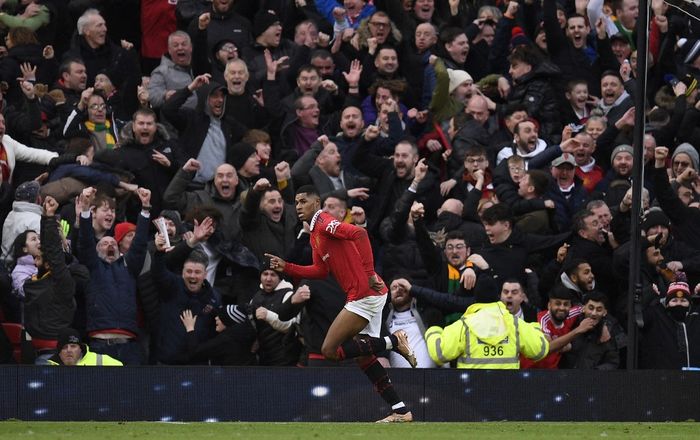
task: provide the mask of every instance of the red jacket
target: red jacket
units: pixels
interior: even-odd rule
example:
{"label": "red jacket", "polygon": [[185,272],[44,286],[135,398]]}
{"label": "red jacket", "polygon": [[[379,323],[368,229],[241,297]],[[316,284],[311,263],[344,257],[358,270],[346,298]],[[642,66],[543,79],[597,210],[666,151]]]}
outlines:
{"label": "red jacket", "polygon": [[362,228],[339,221],[325,212],[319,211],[314,215],[310,226],[311,230],[310,241],[313,254],[313,266],[301,266],[287,262],[285,272],[293,277],[314,279],[325,278],[329,272],[334,276],[341,287],[346,293],[348,302],[354,301],[370,296],[385,295],[388,290],[385,285],[381,292],[377,292],[369,287],[369,278],[374,275],[380,279],[374,270],[373,255],[367,232]]}
{"label": "red jacket", "polygon": [[141,20],[142,38],[141,55],[146,58],[154,58],[158,59],[167,52],[167,39],[169,35],[177,29],[175,11],[177,5],[177,1],[167,0],[141,0]]}

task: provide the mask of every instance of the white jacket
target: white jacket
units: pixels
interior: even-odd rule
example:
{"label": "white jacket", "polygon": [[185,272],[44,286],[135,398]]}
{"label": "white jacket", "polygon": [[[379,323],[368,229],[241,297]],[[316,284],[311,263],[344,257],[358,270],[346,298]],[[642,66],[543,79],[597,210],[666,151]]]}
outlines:
{"label": "white jacket", "polygon": [[4,147],[7,153],[8,165],[10,169],[10,182],[12,181],[12,177],[14,170],[16,161],[28,162],[43,165],[47,165],[51,159],[58,156],[58,153],[42,149],[31,148],[11,138],[9,135],[5,134],[0,139],[0,141]]}

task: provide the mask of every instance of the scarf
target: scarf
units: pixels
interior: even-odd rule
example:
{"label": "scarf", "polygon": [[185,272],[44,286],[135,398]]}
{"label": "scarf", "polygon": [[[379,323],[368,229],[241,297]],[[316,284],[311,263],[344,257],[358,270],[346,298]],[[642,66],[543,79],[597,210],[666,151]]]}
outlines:
{"label": "scarf", "polygon": [[[492,185],[492,176],[490,170],[484,170],[484,181],[482,189],[481,199],[489,199],[493,194],[493,190],[488,187]],[[462,178],[463,182],[467,182],[473,186],[476,182],[476,180],[469,172],[465,170]]]}
{"label": "scarf", "polygon": [[116,142],[114,137],[111,132],[111,124],[109,120],[105,120],[105,124],[100,124],[89,121],[85,121],[85,125],[88,130],[93,133],[104,136],[104,144],[107,149],[114,149]]}

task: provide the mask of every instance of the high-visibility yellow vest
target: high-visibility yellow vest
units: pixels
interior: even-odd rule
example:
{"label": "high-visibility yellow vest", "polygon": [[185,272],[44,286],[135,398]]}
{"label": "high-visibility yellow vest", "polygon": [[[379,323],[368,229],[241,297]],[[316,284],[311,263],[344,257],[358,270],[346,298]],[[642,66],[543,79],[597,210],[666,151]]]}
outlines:
{"label": "high-visibility yellow vest", "polygon": [[[123,366],[122,362],[110,356],[105,354],[101,354],[92,352],[87,349],[85,355],[77,362],[76,366]],[[61,365],[56,362],[49,359],[48,362],[51,365]]]}
{"label": "high-visibility yellow vest", "polygon": [[457,359],[457,368],[482,369],[518,369],[520,365],[519,356],[521,352],[525,357],[535,360],[539,360],[545,357],[549,350],[549,343],[536,323],[528,323],[513,316],[501,301],[494,303],[477,303],[469,307],[459,320],[444,328],[433,326],[426,331],[425,338],[430,356],[436,363],[441,364]]}

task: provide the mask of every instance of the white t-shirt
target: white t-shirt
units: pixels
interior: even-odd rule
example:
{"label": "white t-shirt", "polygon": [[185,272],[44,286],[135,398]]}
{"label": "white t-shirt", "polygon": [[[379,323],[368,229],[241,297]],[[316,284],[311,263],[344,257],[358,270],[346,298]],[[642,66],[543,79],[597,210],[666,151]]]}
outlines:
{"label": "white t-shirt", "polygon": [[[402,312],[393,312],[393,318],[389,325],[389,332],[393,333],[399,330],[404,330],[408,336],[410,345],[413,349],[417,360],[417,368],[436,368],[437,366],[432,360],[429,355],[424,337],[416,320],[411,311],[409,310]],[[397,368],[410,368],[408,362],[398,353],[392,351],[389,358],[391,366]]]}

